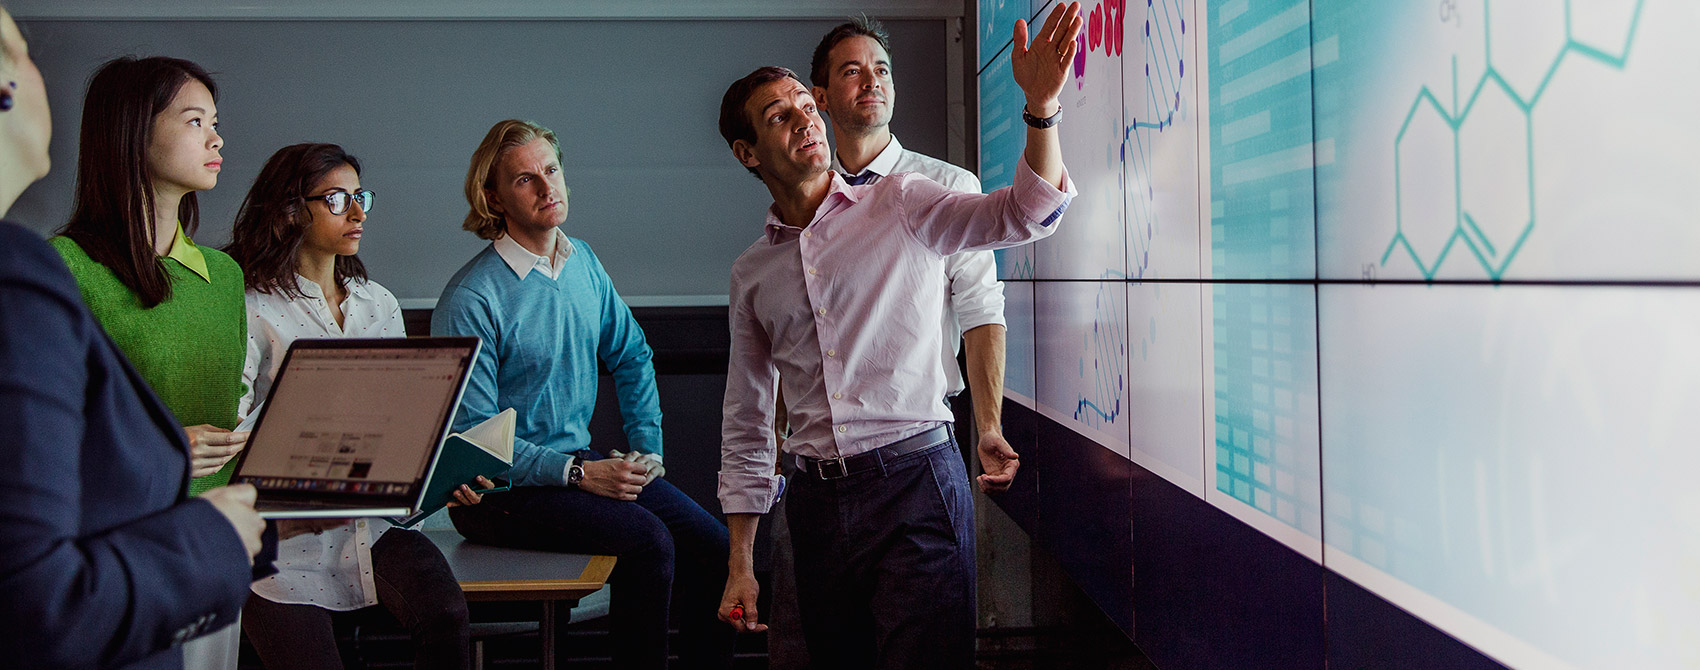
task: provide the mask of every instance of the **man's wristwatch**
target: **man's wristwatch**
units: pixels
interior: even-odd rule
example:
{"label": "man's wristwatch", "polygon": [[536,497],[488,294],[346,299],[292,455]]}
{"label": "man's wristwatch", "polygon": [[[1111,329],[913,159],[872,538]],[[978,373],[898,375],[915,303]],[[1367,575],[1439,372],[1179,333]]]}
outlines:
{"label": "man's wristwatch", "polygon": [[575,488],[579,486],[583,479],[584,475],[582,465],[575,463],[567,469],[567,486],[570,488]]}
{"label": "man's wristwatch", "polygon": [[1033,128],[1042,129],[1050,128],[1056,125],[1059,121],[1062,114],[1060,105],[1057,112],[1049,117],[1043,118],[1036,117],[1030,114],[1024,105],[1022,113],[1022,118],[1025,123]]}

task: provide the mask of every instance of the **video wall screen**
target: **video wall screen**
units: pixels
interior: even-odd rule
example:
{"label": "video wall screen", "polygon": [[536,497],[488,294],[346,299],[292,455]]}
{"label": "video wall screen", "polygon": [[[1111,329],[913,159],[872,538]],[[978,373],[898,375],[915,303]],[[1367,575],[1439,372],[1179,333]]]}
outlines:
{"label": "video wall screen", "polygon": [[[1700,664],[1700,488],[1689,482],[1700,462],[1684,424],[1700,400],[1700,217],[1700,41],[1700,5],[1684,0],[1437,0],[1384,4],[1346,0],[1102,0],[1081,3],[1086,25],[1063,99],[1062,150],[1080,194],[1051,238],[997,256],[1009,297],[1010,398],[1152,472],[1495,659],[1517,667],[1658,667]],[[1008,184],[1025,140],[1021,95],[1010,75],[1011,26],[1018,17],[1042,21],[1049,4],[982,0],[980,10],[980,171],[987,190]]]}

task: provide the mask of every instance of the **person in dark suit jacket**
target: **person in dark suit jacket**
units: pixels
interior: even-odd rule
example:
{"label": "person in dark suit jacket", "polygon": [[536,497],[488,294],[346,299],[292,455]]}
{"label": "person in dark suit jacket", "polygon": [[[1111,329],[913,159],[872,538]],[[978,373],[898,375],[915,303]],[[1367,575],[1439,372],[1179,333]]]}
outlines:
{"label": "person in dark suit jacket", "polygon": [[[256,492],[248,485],[226,487],[188,498],[188,445],[181,427],[98,326],[58,254],[33,232],[0,221],[0,437],[0,471],[9,479],[0,489],[0,664],[14,668],[181,668],[180,643],[235,620],[255,573],[268,571],[271,559],[262,552],[264,524],[252,507]],[[50,124],[43,83],[9,14],[0,7],[0,215],[8,209],[25,187],[47,173]]]}

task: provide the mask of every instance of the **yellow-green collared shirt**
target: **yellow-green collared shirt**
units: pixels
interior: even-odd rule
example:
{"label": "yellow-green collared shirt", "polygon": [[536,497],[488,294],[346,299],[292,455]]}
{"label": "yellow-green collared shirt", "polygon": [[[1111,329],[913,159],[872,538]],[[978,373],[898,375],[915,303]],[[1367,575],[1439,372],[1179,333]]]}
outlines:
{"label": "yellow-green collared shirt", "polygon": [[175,260],[210,284],[211,278],[203,253],[184,232],[181,223],[178,222],[175,236],[165,257]]}

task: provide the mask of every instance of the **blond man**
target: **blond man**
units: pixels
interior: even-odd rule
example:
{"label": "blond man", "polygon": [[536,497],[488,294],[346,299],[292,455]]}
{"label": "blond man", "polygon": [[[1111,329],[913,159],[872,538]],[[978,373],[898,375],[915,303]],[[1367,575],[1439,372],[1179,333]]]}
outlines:
{"label": "blond man", "polygon": [[[727,528],[663,478],[661,415],[650,350],[642,331],[588,244],[560,231],[569,213],[559,142],[552,131],[529,121],[509,120],[495,124],[474,153],[464,190],[471,209],[463,227],[491,243],[450,279],[431,318],[433,335],[476,336],[484,341],[453,428],[462,431],[509,407],[518,413],[510,491],[486,494],[481,505],[454,508],[450,515],[458,531],[469,540],[492,545],[617,556],[610,609],[615,666],[626,668],[666,668],[669,596],[676,572],[681,579],[681,659],[690,667],[729,667],[733,630],[713,618],[728,552]],[[610,457],[611,447],[587,432],[597,394],[599,361],[612,373],[631,457]]]}

